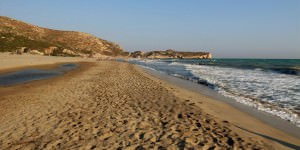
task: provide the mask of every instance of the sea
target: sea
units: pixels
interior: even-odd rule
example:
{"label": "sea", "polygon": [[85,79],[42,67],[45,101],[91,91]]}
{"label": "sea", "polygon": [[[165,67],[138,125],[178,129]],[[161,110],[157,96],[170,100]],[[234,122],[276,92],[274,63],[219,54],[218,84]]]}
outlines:
{"label": "sea", "polygon": [[38,80],[46,79],[58,76],[63,74],[68,71],[72,70],[78,67],[80,65],[76,64],[69,63],[67,64],[62,64],[57,67],[58,68],[50,69],[42,69],[34,68],[21,70],[14,72],[4,74],[0,74],[0,87],[4,87],[16,85]]}
{"label": "sea", "polygon": [[133,59],[128,61],[146,68],[154,70],[199,84],[203,85],[213,90],[222,95],[238,102],[279,117],[292,123],[300,128],[300,59],[143,59]]}

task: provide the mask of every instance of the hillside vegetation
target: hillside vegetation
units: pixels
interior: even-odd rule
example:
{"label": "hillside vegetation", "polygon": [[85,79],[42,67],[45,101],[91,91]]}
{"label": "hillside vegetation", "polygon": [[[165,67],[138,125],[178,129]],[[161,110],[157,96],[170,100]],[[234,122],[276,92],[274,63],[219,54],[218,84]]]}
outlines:
{"label": "hillside vegetation", "polygon": [[37,50],[41,52],[50,47],[56,47],[54,51],[57,51],[50,54],[56,54],[61,52],[66,49],[70,52],[74,52],[74,54],[97,54],[111,56],[124,56],[129,55],[119,45],[83,32],[71,31],[63,31],[44,28],[33,25],[20,21],[11,18],[0,16],[0,51],[14,51],[21,47],[27,47],[31,49]]}

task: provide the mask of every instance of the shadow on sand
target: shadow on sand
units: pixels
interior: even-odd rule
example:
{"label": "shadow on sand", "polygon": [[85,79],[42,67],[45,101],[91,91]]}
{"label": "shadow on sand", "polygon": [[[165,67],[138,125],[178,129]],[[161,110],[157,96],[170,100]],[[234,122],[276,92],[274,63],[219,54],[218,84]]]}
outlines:
{"label": "shadow on sand", "polygon": [[235,126],[240,129],[256,135],[260,136],[265,138],[276,142],[287,147],[292,148],[290,149],[300,150],[300,146],[289,143],[275,138],[262,134],[254,132],[244,128],[240,127],[236,125]]}

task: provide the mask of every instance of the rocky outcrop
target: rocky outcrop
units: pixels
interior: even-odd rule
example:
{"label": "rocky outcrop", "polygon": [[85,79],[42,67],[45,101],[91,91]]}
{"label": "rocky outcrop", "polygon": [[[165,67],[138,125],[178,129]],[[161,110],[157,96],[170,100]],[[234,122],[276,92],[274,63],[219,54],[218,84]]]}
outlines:
{"label": "rocky outcrop", "polygon": [[15,53],[21,55],[21,54],[29,52],[31,50],[27,47],[18,47]]}
{"label": "rocky outcrop", "polygon": [[140,51],[134,51],[136,52],[132,52],[130,55],[131,57],[136,58],[140,58],[144,57],[144,52]]}
{"label": "rocky outcrop", "polygon": [[[60,54],[64,49],[68,49],[76,53],[88,54],[93,53],[97,53],[105,55],[114,56],[118,56],[126,54],[122,48],[119,45],[83,32],[69,31],[62,31],[44,28],[33,25],[23,22],[6,17],[0,15],[0,51],[13,51],[17,49],[17,47],[27,47],[31,49],[35,49],[43,52],[47,55],[61,55],[54,52],[57,48]],[[51,47],[56,47],[55,49],[51,49]]]}
{"label": "rocky outcrop", "polygon": [[212,58],[212,54],[208,52],[186,52],[176,51],[172,49],[167,49],[169,50],[161,51],[152,51],[144,53],[140,51],[133,52],[130,56],[134,58],[150,58],[155,59],[172,58],[183,58],[206,59],[210,59]]}
{"label": "rocky outcrop", "polygon": [[28,53],[35,55],[44,55],[44,53],[40,52],[37,50],[32,50]]}
{"label": "rocky outcrop", "polygon": [[63,49],[62,53],[65,54],[73,56],[79,55],[78,54],[71,50],[67,49]]}
{"label": "rocky outcrop", "polygon": [[44,54],[47,55],[51,55],[55,52],[53,51],[57,51],[59,48],[55,46],[52,46],[44,49]]}

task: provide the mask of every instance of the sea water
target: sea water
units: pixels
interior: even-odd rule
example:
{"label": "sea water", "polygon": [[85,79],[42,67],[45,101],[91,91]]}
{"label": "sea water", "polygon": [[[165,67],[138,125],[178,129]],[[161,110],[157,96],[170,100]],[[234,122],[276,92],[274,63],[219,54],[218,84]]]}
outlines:
{"label": "sea water", "polygon": [[204,85],[214,90],[219,93],[236,101],[257,109],[277,116],[283,119],[288,120],[300,128],[300,60],[298,59],[210,59],[206,60],[198,59],[159,59],[161,60],[154,59],[152,60],[149,59],[145,60],[130,60],[130,62],[180,78],[192,81],[193,82]]}
{"label": "sea water", "polygon": [[69,63],[67,64],[63,64],[54,69],[40,69],[34,68],[21,70],[9,73],[4,74],[0,74],[0,87],[3,86],[10,86],[18,84],[25,83],[32,81],[46,79],[51,78],[56,76],[61,75],[65,72],[76,68],[77,66],[78,68],[78,64],[73,64]]}

